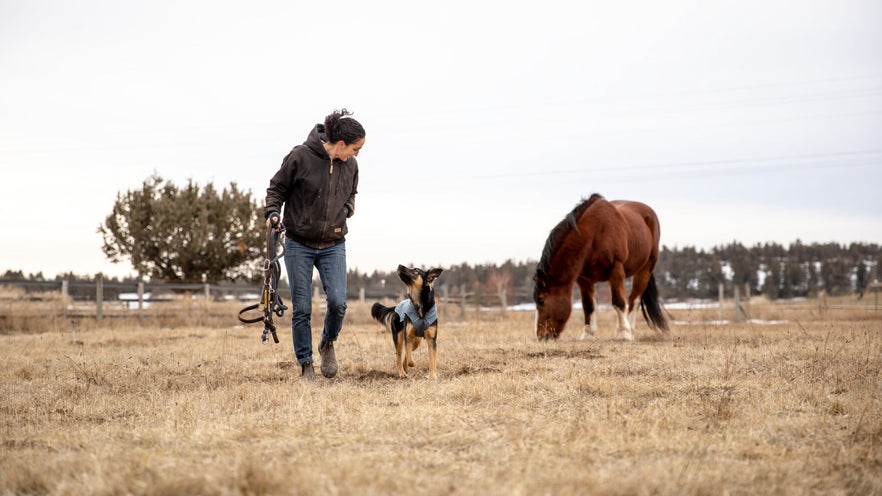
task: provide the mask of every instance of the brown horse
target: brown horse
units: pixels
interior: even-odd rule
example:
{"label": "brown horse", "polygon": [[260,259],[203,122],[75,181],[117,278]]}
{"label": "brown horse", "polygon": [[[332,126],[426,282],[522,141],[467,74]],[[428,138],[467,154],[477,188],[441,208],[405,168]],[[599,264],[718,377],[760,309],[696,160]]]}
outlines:
{"label": "brown horse", "polygon": [[[597,332],[595,311],[595,283],[608,281],[612,295],[612,303],[618,318],[618,338],[632,341],[636,318],[635,301],[639,295],[642,313],[649,326],[666,334],[668,330],[667,321],[660,303],[653,273],[659,254],[660,227],[656,214],[649,206],[639,202],[618,200],[610,202],[597,193],[575,207],[551,232],[546,242],[535,276],[534,299],[537,309],[536,333],[540,341],[559,337],[571,313],[573,286],[576,282],[580,289],[586,325],[582,337],[592,336]],[[632,276],[632,286],[626,309],[625,303],[625,280]]]}

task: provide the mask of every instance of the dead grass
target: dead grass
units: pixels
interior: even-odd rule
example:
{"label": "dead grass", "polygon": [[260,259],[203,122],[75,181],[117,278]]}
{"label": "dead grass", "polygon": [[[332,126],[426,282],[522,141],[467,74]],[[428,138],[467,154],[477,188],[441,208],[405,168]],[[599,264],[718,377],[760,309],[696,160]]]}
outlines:
{"label": "dead grass", "polygon": [[428,381],[425,348],[416,350],[417,371],[407,380],[395,378],[392,339],[364,317],[368,305],[350,304],[350,319],[337,345],[341,373],[333,381],[320,377],[315,385],[301,385],[287,330],[280,345],[261,346],[258,327],[227,326],[162,328],[137,325],[82,329],[73,344],[70,330],[0,335],[0,494],[405,494],[882,494],[882,319],[828,319],[803,311],[801,319],[778,325],[735,324],[714,326],[677,313],[675,319],[693,324],[676,327],[670,340],[660,339],[640,325],[637,343],[614,342],[611,315],[601,315],[602,334],[594,341],[577,341],[581,317],[577,314],[559,342],[547,344],[534,341],[532,313],[472,313],[457,321],[458,308],[441,324],[438,382]]}

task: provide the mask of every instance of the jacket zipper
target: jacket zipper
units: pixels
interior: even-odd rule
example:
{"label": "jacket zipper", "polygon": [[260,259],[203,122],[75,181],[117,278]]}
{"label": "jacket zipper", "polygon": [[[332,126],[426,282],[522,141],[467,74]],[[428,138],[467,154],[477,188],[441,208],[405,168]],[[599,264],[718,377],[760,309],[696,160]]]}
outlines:
{"label": "jacket zipper", "polygon": [[[331,190],[332,184],[332,180],[329,178],[328,187],[326,194],[327,199],[327,203],[325,213],[325,222],[323,223],[322,230],[320,238],[323,242],[325,239],[325,234],[328,228],[329,218],[329,213],[328,209],[330,206]],[[329,176],[333,175],[333,162],[334,158],[330,156]]]}

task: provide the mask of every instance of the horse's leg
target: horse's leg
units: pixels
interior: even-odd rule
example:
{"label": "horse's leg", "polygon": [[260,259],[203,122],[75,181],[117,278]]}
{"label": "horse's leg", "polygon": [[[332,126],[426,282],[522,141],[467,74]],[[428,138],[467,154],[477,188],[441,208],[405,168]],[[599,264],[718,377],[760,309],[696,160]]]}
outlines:
{"label": "horse's leg", "polygon": [[585,319],[585,324],[580,339],[585,339],[589,337],[595,337],[597,331],[596,318],[596,302],[594,282],[585,279],[579,278],[577,282],[580,289],[581,298]]}
{"label": "horse's leg", "polygon": [[622,340],[633,341],[634,339],[631,327],[626,315],[625,284],[625,271],[622,263],[616,261],[611,272],[609,282],[612,298],[612,303],[617,315],[618,324],[617,327],[617,338]]}
{"label": "horse's leg", "polygon": [[637,315],[639,310],[640,299],[648,284],[652,274],[650,271],[642,270],[634,274],[632,281],[632,288],[628,298],[628,314],[632,331],[636,330]]}

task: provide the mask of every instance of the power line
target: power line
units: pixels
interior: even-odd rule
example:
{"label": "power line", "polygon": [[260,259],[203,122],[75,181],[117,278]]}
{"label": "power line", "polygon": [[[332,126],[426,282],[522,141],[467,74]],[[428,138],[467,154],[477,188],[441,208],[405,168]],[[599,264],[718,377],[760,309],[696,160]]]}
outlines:
{"label": "power line", "polygon": [[[864,75],[844,78],[832,78],[816,80],[766,83],[762,84],[719,88],[693,89],[689,90],[615,96],[610,96],[549,101],[540,105],[522,104],[511,104],[472,106],[467,109],[457,108],[456,113],[489,113],[501,111],[534,111],[538,109],[550,109],[558,107],[570,107],[577,109],[581,106],[596,104],[608,104],[646,100],[655,101],[666,98],[735,93],[745,91],[778,88],[782,89],[833,83],[845,83],[881,79],[882,73],[872,73]],[[856,88],[837,90],[833,93],[822,93],[799,96],[769,96],[770,104],[790,103],[822,99],[847,98],[875,96],[882,88],[874,86],[869,88]],[[724,105],[729,102],[706,102],[698,105]],[[788,100],[775,103],[774,98]],[[449,110],[448,114],[453,115],[454,110]],[[751,104],[748,99],[745,104]],[[678,105],[672,104],[669,107]]]}
{"label": "power line", "polygon": [[711,160],[707,161],[679,162],[625,166],[616,166],[586,169],[571,169],[521,173],[482,175],[471,176],[472,179],[496,178],[509,177],[535,177],[559,175],[592,173],[621,172],[651,170],[660,170],[689,167],[704,167],[731,164],[753,164],[786,160],[824,160],[832,158],[843,158],[852,157],[861,158],[861,156],[882,154],[882,149],[872,150],[796,155],[784,155],[765,157],[756,157],[741,159]]}
{"label": "power line", "polygon": [[[692,162],[616,167],[608,167],[599,169],[538,172],[534,173],[463,176],[433,180],[433,188],[440,190],[449,187],[461,188],[470,185],[482,185],[489,181],[507,180],[506,184],[526,179],[531,181],[565,175],[577,176],[593,174],[604,175],[602,179],[604,183],[635,183],[649,181],[691,179],[696,178],[745,176],[778,172],[869,167],[882,167],[882,157],[871,156],[882,152],[881,150],[871,152],[845,152],[837,154],[822,154],[790,157],[809,157],[813,160],[823,160],[823,163],[765,163],[789,157],[720,161]],[[395,188],[381,188],[370,190],[374,193],[397,192]],[[725,168],[708,167],[721,164],[735,164],[738,166]],[[848,155],[866,153],[870,156],[849,159]],[[648,171],[651,173],[642,176],[634,173]],[[859,162],[846,162],[855,159],[864,159]],[[609,173],[617,173],[618,176],[610,178]],[[683,170],[684,167],[693,167],[693,170]],[[696,167],[706,167],[701,170]]]}

